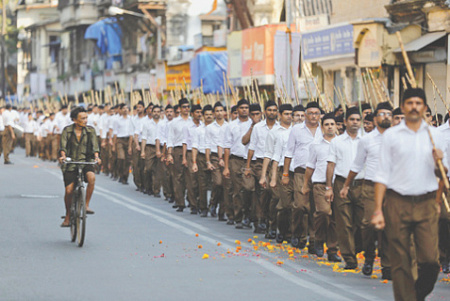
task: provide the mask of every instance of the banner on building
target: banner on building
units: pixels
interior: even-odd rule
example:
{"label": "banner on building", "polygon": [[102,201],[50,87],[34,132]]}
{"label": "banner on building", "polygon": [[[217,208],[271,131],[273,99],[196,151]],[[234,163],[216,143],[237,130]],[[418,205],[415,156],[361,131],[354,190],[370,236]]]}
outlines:
{"label": "banner on building", "polygon": [[242,31],[236,31],[229,34],[227,38],[227,43],[228,63],[227,74],[229,78],[231,83],[235,86],[241,86],[242,84]]}
{"label": "banner on building", "polygon": [[177,65],[166,65],[166,82],[167,86],[166,89],[169,90],[174,90],[177,84],[178,85],[184,85],[184,83],[189,84],[191,83],[190,66],[189,62]]}

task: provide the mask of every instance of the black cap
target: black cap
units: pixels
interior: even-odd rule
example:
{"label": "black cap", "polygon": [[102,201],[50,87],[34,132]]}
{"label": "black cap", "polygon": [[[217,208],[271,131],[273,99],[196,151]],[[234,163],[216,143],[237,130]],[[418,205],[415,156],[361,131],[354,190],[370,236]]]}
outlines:
{"label": "black cap", "polygon": [[328,113],[323,116],[321,124],[322,122],[322,126],[325,120],[330,119],[334,120],[335,122],[337,121],[335,117],[334,118],[334,113],[332,112],[333,113]]}
{"label": "black cap", "polygon": [[185,104],[189,104],[189,102],[186,98],[182,98],[178,101],[178,105],[181,106]]}
{"label": "black cap", "polygon": [[293,108],[293,112],[301,111],[304,112],[305,110],[304,106],[300,104],[301,105],[298,105]]}
{"label": "black cap", "polygon": [[246,99],[242,99],[238,101],[237,106],[238,107],[242,105],[249,105],[249,103]]}
{"label": "black cap", "polygon": [[237,105],[233,106],[231,108],[231,113],[235,112],[237,109]]}
{"label": "black cap", "polygon": [[66,105],[62,105],[61,107],[61,111],[62,109],[66,109],[69,107]]}
{"label": "black cap", "polygon": [[212,111],[213,109],[214,108],[210,105],[208,104],[204,106],[202,111],[203,115],[206,111]]}
{"label": "black cap", "polygon": [[274,101],[270,100],[266,102],[265,106],[265,110],[267,110],[267,108],[273,106],[278,107],[276,103]]}
{"label": "black cap", "polygon": [[201,105],[197,104],[196,104],[192,106],[191,109],[191,113],[192,113],[198,110],[202,110],[202,109]]}
{"label": "black cap", "polygon": [[364,121],[368,121],[373,122],[374,115],[372,114],[367,114],[364,119]]}
{"label": "black cap", "polygon": [[388,110],[392,111],[393,109],[390,103],[388,102],[382,102],[378,104],[375,110],[374,115],[377,115],[379,110]]}
{"label": "black cap", "polygon": [[293,111],[293,108],[291,104],[287,103],[283,104],[282,104],[279,109],[279,112],[282,113],[285,111]]}
{"label": "black cap", "polygon": [[360,113],[359,108],[355,107],[350,107],[352,108],[347,109],[345,116],[346,121],[351,115],[356,114],[360,116]]}
{"label": "black cap", "polygon": [[168,104],[165,108],[165,110],[172,109],[173,109],[172,105],[170,104]]}
{"label": "black cap", "polygon": [[397,107],[397,108],[393,110],[393,116],[399,115],[403,115],[403,112],[402,112],[400,107]]}
{"label": "black cap", "polygon": [[145,109],[145,105],[143,101],[140,101],[136,104],[139,105],[140,105],[144,107]]}
{"label": "black cap", "polygon": [[362,111],[369,109],[371,109],[371,108],[370,104],[366,103],[364,103],[361,105]]}
{"label": "black cap", "polygon": [[427,102],[425,92],[423,89],[419,88],[408,88],[408,89],[404,91],[403,97],[401,102],[403,105],[403,102],[407,99],[414,97],[418,97],[422,99],[424,102],[425,105]]}
{"label": "black cap", "polygon": [[251,105],[250,103],[250,107],[249,111],[252,112],[258,111],[261,112],[261,106],[257,103],[252,103]]}
{"label": "black cap", "polygon": [[219,101],[217,101],[214,105],[214,109],[218,107],[224,107],[222,103]]}
{"label": "black cap", "polygon": [[312,101],[308,103],[306,107],[306,111],[307,110],[311,108],[316,108],[320,110],[320,107],[318,102]]}

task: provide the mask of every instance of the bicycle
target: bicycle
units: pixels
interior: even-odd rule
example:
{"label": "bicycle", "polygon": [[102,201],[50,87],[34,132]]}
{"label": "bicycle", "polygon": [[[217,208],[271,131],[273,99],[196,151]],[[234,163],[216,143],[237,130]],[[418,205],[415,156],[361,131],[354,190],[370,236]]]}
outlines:
{"label": "bicycle", "polygon": [[64,164],[70,164],[77,165],[78,170],[77,181],[74,188],[73,197],[70,210],[70,218],[69,222],[70,226],[70,232],[71,242],[75,242],[76,240],[79,247],[82,247],[84,243],[86,228],[86,198],[84,180],[84,176],[82,170],[84,165],[94,165],[98,163],[94,162],[80,162],[72,161],[71,158],[66,158]]}

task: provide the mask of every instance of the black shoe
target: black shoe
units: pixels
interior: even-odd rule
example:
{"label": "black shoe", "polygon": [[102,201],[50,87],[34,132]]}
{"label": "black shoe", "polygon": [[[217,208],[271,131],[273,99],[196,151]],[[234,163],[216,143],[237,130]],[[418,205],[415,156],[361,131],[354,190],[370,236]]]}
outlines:
{"label": "black shoe", "polygon": [[252,228],[252,227],[251,223],[249,219],[245,219],[242,221],[242,225],[247,228]]}
{"label": "black shoe", "polygon": [[362,269],[362,273],[367,276],[371,276],[373,271],[373,263],[369,262],[365,262]]}
{"label": "black shoe", "polygon": [[265,234],[265,238],[268,239],[275,239],[277,237],[276,232],[275,230],[270,230]]}
{"label": "black shoe", "polygon": [[177,206],[176,204],[171,207],[173,208],[178,208],[178,204]]}
{"label": "black shoe", "polygon": [[283,235],[279,233],[278,233],[276,237],[276,242],[280,244],[283,243],[284,239],[284,235]]}
{"label": "black shoe", "polygon": [[235,227],[237,229],[243,229],[243,223],[239,222],[238,222]]}
{"label": "black shoe", "polygon": [[261,224],[260,222],[258,226],[263,230],[266,231],[267,230],[267,226],[266,223],[262,222]]}
{"label": "black shoe", "polygon": [[205,208],[205,210],[202,210],[200,217],[207,217],[208,216],[208,212]]}
{"label": "black shoe", "polygon": [[315,246],[316,244],[315,248],[315,252],[316,256],[320,258],[324,256],[324,250],[323,243],[317,243],[316,241]]}
{"label": "black shoe", "polygon": [[221,215],[219,215],[218,220],[219,221],[227,221],[227,220],[223,214]]}
{"label": "black shoe", "polygon": [[234,225],[234,220],[233,219],[229,219],[226,224],[229,225]]}
{"label": "black shoe", "polygon": [[216,211],[216,207],[215,206],[211,206],[210,211],[209,209],[211,217],[216,217],[217,215]]}
{"label": "black shoe", "polygon": [[10,161],[7,161],[3,163],[6,165],[12,165],[14,164]]}
{"label": "black shoe", "polygon": [[169,198],[169,202],[168,200],[169,203],[174,203],[174,199],[173,198]]}
{"label": "black shoe", "polygon": [[159,194],[155,194],[154,197],[157,198],[161,198],[161,194],[157,193]]}
{"label": "black shoe", "polygon": [[141,188],[136,188],[135,191],[141,191]]}
{"label": "black shoe", "polygon": [[346,270],[355,270],[357,268],[357,264],[355,263],[346,263],[346,264],[343,269]]}
{"label": "black shoe", "polygon": [[445,274],[449,274],[450,272],[450,264],[448,263],[443,263],[442,266],[442,272]]}
{"label": "black shoe", "polygon": [[[308,248],[308,253],[312,255],[315,255],[316,253],[316,249],[314,243],[310,243],[307,248]],[[323,252],[322,254],[321,258],[323,256]]]}
{"label": "black shoe", "polygon": [[391,271],[392,270],[388,267],[384,267],[386,268],[382,268],[382,279],[385,280],[392,280]]}
{"label": "black shoe", "polygon": [[266,232],[261,226],[261,224],[257,224],[254,229],[254,233],[260,234],[264,234]]}
{"label": "black shoe", "polygon": [[183,212],[184,208],[185,207],[180,207],[175,211],[178,212]]}
{"label": "black shoe", "polygon": [[198,213],[198,210],[196,208],[192,208],[190,214],[195,215],[199,214]]}
{"label": "black shoe", "polygon": [[295,237],[291,239],[291,245],[296,248],[299,248],[300,244],[300,240],[299,238],[295,238]]}
{"label": "black shoe", "polygon": [[121,184],[122,183],[124,185],[128,185],[129,184],[127,180],[122,180]]}
{"label": "black shoe", "polygon": [[331,254],[328,254],[328,261],[331,262],[340,262],[343,260],[335,253]]}

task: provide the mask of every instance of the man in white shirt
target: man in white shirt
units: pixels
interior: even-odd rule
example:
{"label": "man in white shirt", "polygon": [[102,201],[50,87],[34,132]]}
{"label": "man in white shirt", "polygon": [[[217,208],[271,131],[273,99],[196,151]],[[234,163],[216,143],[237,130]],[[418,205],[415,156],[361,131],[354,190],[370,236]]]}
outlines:
{"label": "man in white shirt", "polygon": [[[269,221],[269,203],[271,199],[271,195],[270,190],[265,189],[258,183],[262,175],[266,139],[270,131],[278,127],[277,117],[278,113],[278,107],[274,101],[268,101],[265,106],[265,115],[266,119],[261,121],[254,125],[251,135],[248,150],[246,166],[244,173],[244,177],[249,178],[253,177],[253,195],[252,200],[254,204],[252,206],[255,210],[254,214],[256,217],[257,221],[254,225],[254,233],[265,233],[268,229],[267,225]],[[251,159],[256,156],[256,161]]]}
{"label": "man in white shirt", "polygon": [[46,144],[47,154],[47,159],[53,161],[51,162],[55,162],[57,161],[58,149],[59,151],[58,137],[56,133],[58,131],[58,127],[56,122],[55,119],[55,113],[50,113],[49,118],[46,122],[45,125],[45,129],[47,133]]}
{"label": "man in white shirt", "polygon": [[[141,147],[143,127],[145,121],[149,119],[149,118],[145,113],[145,105],[143,101],[139,101],[136,106],[136,110],[137,114],[132,118],[133,130],[132,162],[133,180],[136,186],[136,191],[144,192],[144,172],[145,164],[144,159],[141,158]],[[150,111],[150,119],[152,115],[152,108],[147,108]]]}
{"label": "man in white shirt", "polygon": [[[295,125],[291,131],[287,145],[287,150],[285,154],[283,176],[283,184],[286,185],[289,183],[289,168],[293,160],[294,174],[293,184],[294,194],[294,198],[291,209],[292,211],[292,237],[291,242],[292,246],[302,249],[306,246],[308,231],[309,233],[309,242],[308,249],[310,253],[314,253],[314,230],[312,226],[312,221],[314,209],[314,205],[309,193],[305,195],[300,192],[304,184],[304,176],[306,169],[306,165],[309,158],[309,145],[314,141],[322,138],[322,132],[320,128],[320,108],[318,102],[309,102],[306,108],[306,116],[305,123]],[[310,227],[308,227],[308,220],[311,220]]]}
{"label": "man in white shirt", "polygon": [[302,194],[308,194],[312,183],[312,188],[315,207],[314,219],[315,239],[315,252],[317,257],[322,257],[324,254],[324,242],[327,246],[328,261],[333,262],[341,262],[341,259],[337,253],[338,249],[335,216],[333,212],[330,200],[326,198],[326,174],[328,154],[331,141],[336,137],[337,128],[334,116],[334,112],[326,114],[323,118],[321,122],[323,134],[323,138],[311,144],[309,150],[309,157],[305,174],[305,184],[302,188]]}
{"label": "man in white shirt", "polygon": [[157,149],[160,149],[160,142],[158,138],[158,130],[159,128],[161,107],[154,105],[151,111],[149,106],[147,109],[147,116],[151,117],[144,120],[143,123],[141,147],[141,156],[144,160],[144,171],[143,184],[144,192],[149,195],[153,195],[156,197],[160,197],[161,181],[161,168],[162,164],[160,160],[161,156],[157,157]]}
{"label": "man in white shirt", "polygon": [[249,102],[244,99],[240,99],[237,105],[238,118],[230,123],[225,130],[225,136],[222,147],[225,149],[224,161],[225,165],[223,175],[228,178],[231,177],[233,192],[234,221],[237,229],[243,229],[243,224],[242,223],[244,215],[244,203],[242,194],[243,182],[243,171],[246,163],[244,158],[247,154],[247,147],[242,144],[242,138],[248,131],[253,121],[249,117]]}
{"label": "man in white shirt", "polygon": [[364,215],[361,229],[362,239],[365,261],[362,271],[364,275],[369,276],[372,274],[374,261],[376,254],[376,243],[378,240],[378,254],[381,259],[382,273],[382,279],[391,280],[390,263],[387,253],[387,239],[384,231],[377,231],[371,224],[371,219],[374,209],[374,178],[378,167],[381,143],[383,133],[391,126],[392,118],[392,108],[388,101],[378,104],[374,114],[375,118],[376,129],[368,134],[363,136],[359,142],[356,156],[345,182],[340,192],[341,198],[346,198],[351,184],[359,172],[364,171],[364,179],[361,196],[364,208]]}
{"label": "man in white shirt", "polygon": [[3,132],[3,137],[2,142],[3,148],[4,164],[12,164],[12,163],[9,158],[9,155],[13,148],[15,138],[14,129],[14,117],[12,113],[12,107],[9,103],[5,107],[5,109],[2,114],[3,122],[5,128]]}
{"label": "man in white shirt", "polygon": [[[443,164],[447,166],[446,151],[446,142],[440,131],[426,124],[422,119],[427,109],[425,92],[419,88],[405,90],[401,103],[401,108],[406,118],[401,123],[387,130],[383,135],[378,168],[374,179],[375,185],[375,207],[372,222],[378,230],[386,227],[388,241],[395,300],[425,300],[426,296],[432,292],[440,270],[439,262],[438,237],[439,202],[441,193],[437,193],[439,186],[435,176],[442,176],[437,167],[437,161],[442,160]],[[411,239],[413,234],[415,245],[415,253],[418,266],[418,274],[417,281],[413,275]],[[431,136],[436,145],[436,150],[432,147]]]}
{"label": "man in white shirt", "polygon": [[156,156],[161,159],[162,165],[162,183],[165,200],[172,204],[175,200],[174,197],[173,182],[171,173],[168,165],[167,158],[167,143],[168,129],[169,125],[174,119],[175,114],[172,106],[169,104],[164,108],[165,118],[158,123],[158,134],[156,138],[160,145],[161,149],[156,148]]}
{"label": "man in white shirt", "polygon": [[198,190],[199,188],[198,208],[201,214],[200,217],[207,217],[208,212],[208,208],[207,193],[208,185],[211,181],[211,172],[207,168],[205,152],[206,148],[205,134],[206,130],[206,126],[210,125],[213,121],[213,110],[211,105],[204,105],[202,112],[204,123],[202,124],[193,131],[192,144],[192,172],[196,173],[198,178]]}
{"label": "man in white shirt", "polygon": [[28,119],[24,125],[24,135],[25,143],[26,157],[34,156],[36,152],[36,143],[34,134],[37,129],[37,124],[35,120],[33,118],[32,113],[28,113]]}
{"label": "man in white shirt", "polygon": [[299,104],[293,108],[293,121],[294,125],[297,124],[301,124],[305,122],[305,107],[304,109],[303,105]]}
{"label": "man in white shirt", "polygon": [[177,208],[177,212],[183,212],[186,205],[185,202],[185,192],[186,188],[185,181],[185,177],[186,167],[183,163],[183,129],[189,125],[191,121],[189,114],[190,108],[189,101],[185,98],[179,99],[180,116],[176,118],[170,123],[168,127],[167,148],[168,148],[167,155],[167,161],[170,165],[171,175],[172,173],[173,186],[175,201],[176,202],[173,208]]}
{"label": "man in white shirt", "polygon": [[3,120],[3,116],[4,108],[2,107],[0,107],[0,157],[3,152],[2,139],[3,141],[3,135],[5,128]]}
{"label": "man in white shirt", "polygon": [[191,120],[189,124],[183,128],[183,133],[182,146],[183,150],[182,155],[182,165],[186,166],[185,176],[185,180],[187,191],[187,199],[190,205],[191,214],[198,214],[199,210],[198,203],[199,186],[198,179],[198,174],[193,172],[192,167],[193,162],[192,157],[192,141],[194,133],[198,127],[202,125],[201,119],[202,117],[202,107],[198,104],[194,104],[191,108]]}
{"label": "man in white shirt", "polygon": [[[329,151],[326,179],[326,196],[328,200],[333,201],[339,247],[342,255],[346,263],[344,269],[355,270],[357,266],[355,239],[355,234],[361,227],[364,214],[364,207],[361,199],[362,185],[364,176],[364,172],[360,172],[352,183],[347,198],[340,197],[340,192],[344,184],[356,155],[358,144],[360,139],[359,132],[361,124],[361,117],[358,107],[347,108],[345,119],[346,132],[332,140]],[[333,176],[335,176],[334,186],[333,184]]]}
{"label": "man in white shirt", "polygon": [[223,177],[224,162],[223,158],[224,154],[224,150],[221,146],[224,138],[225,130],[229,123],[224,119],[226,113],[224,107],[221,102],[216,102],[214,106],[214,111],[215,121],[205,128],[205,134],[206,148],[205,153],[207,168],[211,171],[212,181],[212,186],[210,212],[212,217],[216,217],[216,207],[220,204],[218,221],[225,221],[224,213],[226,213],[228,220],[228,224],[234,225],[234,213],[231,196],[231,179]]}
{"label": "man in white shirt", "polygon": [[113,151],[116,151],[117,155],[117,169],[119,177],[119,182],[126,185],[128,184],[129,169],[131,164],[132,145],[133,135],[133,126],[129,114],[129,109],[125,104],[121,104],[119,107],[120,116],[114,120],[113,127],[114,142],[113,147]]}

